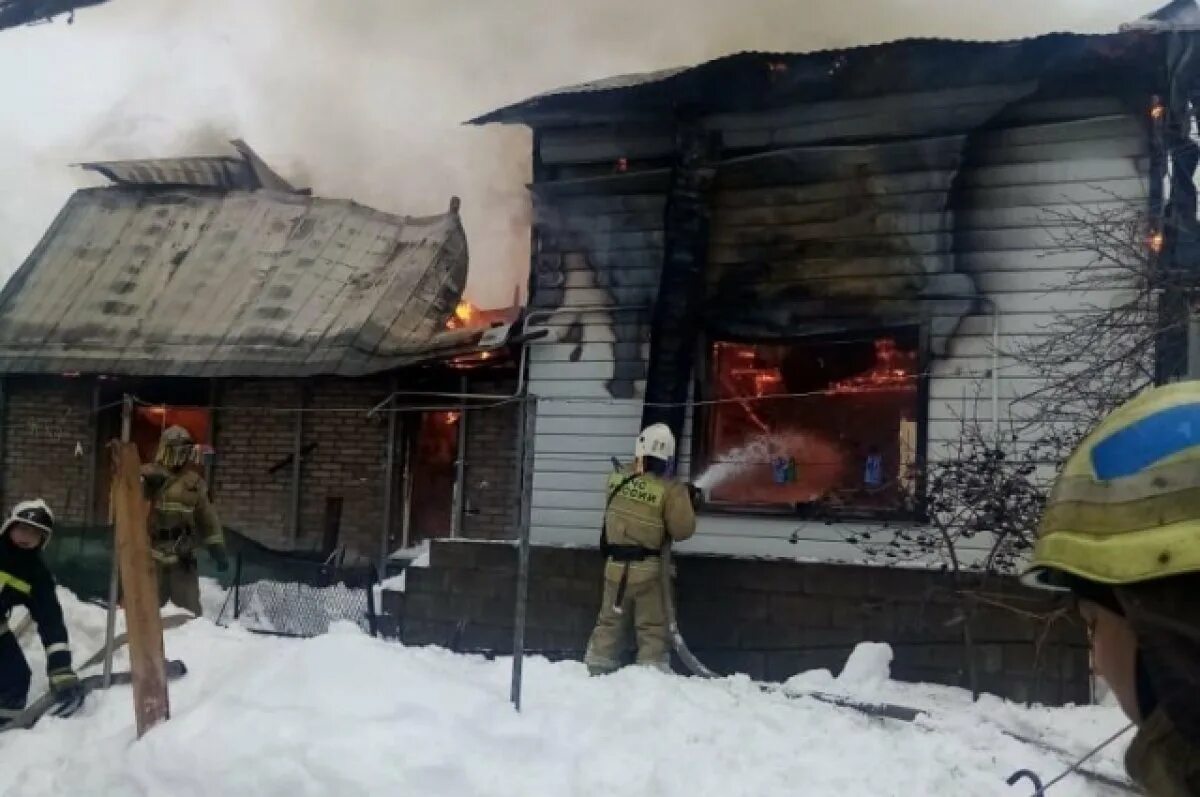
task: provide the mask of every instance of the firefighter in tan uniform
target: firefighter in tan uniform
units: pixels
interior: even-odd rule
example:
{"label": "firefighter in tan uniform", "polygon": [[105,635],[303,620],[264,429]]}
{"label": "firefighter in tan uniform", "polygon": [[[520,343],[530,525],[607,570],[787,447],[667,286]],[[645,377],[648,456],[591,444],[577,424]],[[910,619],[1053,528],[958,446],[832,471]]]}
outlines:
{"label": "firefighter in tan uniform", "polygon": [[154,463],[143,466],[142,475],[147,497],[153,503],[150,524],[152,554],[158,567],[160,606],[170,601],[198,616],[202,614],[200,599],[196,548],[204,546],[222,573],[229,568],[220,521],[207,495],[207,485],[200,475],[186,467],[195,449],[190,433],[180,425],[166,428],[162,434]]}
{"label": "firefighter in tan uniform", "polygon": [[685,541],[695,533],[696,521],[691,492],[686,484],[667,478],[668,468],[675,453],[675,437],[664,423],[645,428],[637,440],[633,468],[613,473],[609,479],[601,549],[605,556],[604,589],[598,619],[587,648],[584,661],[593,676],[617,670],[632,627],[636,637],[637,664],[669,671],[669,643],[664,606],[661,549],[670,541]]}
{"label": "firefighter in tan uniform", "polygon": [[1071,592],[1088,627],[1094,665],[1138,730],[1126,754],[1127,771],[1153,797],[1200,797],[1200,382],[1192,381],[1151,389],[1119,408],[1102,421],[1063,466],[1044,513],[1031,565],[1022,578],[1029,585]]}

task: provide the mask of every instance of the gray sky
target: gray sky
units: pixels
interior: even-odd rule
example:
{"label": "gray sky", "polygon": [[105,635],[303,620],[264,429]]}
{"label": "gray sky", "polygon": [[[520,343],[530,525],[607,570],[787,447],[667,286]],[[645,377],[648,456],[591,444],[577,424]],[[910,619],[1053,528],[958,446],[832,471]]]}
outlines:
{"label": "gray sky", "polygon": [[743,49],[796,50],[862,44],[915,35],[1003,39],[1058,30],[1107,31],[1165,4],[1166,0],[637,0],[163,0],[113,0],[105,6],[80,12],[73,27],[60,23],[0,32],[0,92],[7,110],[0,137],[0,278],[14,271],[73,189],[89,182],[71,163],[91,159],[221,153],[228,138],[243,137],[282,174],[327,196],[348,196],[381,209],[410,214],[441,212],[453,194],[460,195],[471,248],[470,297],[483,305],[505,305],[528,266],[528,137],[521,129],[463,128],[462,120],[547,88],[617,73],[676,66]]}

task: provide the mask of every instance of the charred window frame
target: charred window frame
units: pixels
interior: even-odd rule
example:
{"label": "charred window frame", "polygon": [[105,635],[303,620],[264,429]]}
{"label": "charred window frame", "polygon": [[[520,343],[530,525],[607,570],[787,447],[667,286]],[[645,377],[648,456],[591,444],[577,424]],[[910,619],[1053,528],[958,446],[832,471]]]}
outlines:
{"label": "charred window frame", "polygon": [[858,506],[842,504],[823,498],[792,503],[756,503],[747,501],[715,500],[710,490],[700,510],[706,514],[796,518],[831,521],[877,520],[922,522],[926,516],[925,490],[928,449],[931,353],[929,321],[925,319],[905,323],[883,324],[836,333],[774,338],[752,338],[706,333],[701,339],[696,359],[694,390],[698,401],[691,428],[693,445],[691,473],[695,479],[712,465],[715,454],[713,429],[721,406],[713,403],[720,395],[712,377],[714,346],[719,343],[749,346],[801,346],[821,340],[839,340],[877,339],[894,335],[915,347],[916,364],[913,412],[915,425],[915,454],[910,476],[911,499],[900,506]]}

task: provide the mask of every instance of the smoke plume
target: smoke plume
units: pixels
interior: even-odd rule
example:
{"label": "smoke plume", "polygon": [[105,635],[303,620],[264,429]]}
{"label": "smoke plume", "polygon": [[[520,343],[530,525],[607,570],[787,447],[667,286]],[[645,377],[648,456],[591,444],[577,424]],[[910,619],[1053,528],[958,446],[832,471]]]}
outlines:
{"label": "smoke plume", "polygon": [[529,139],[521,128],[463,128],[462,120],[545,89],[613,74],[688,64],[736,50],[802,50],[870,43],[911,35],[1006,39],[1056,30],[1105,31],[1161,5],[1165,0],[860,0],[618,0],[550,4],[537,0],[357,0],[349,3],[318,0],[115,0],[78,14],[74,25],[52,24],[0,33],[0,71],[8,116],[0,135],[0,278],[11,273],[34,245],[70,191],[90,178],[67,165],[81,160],[227,152],[224,141],[242,136],[282,175],[325,196],[345,196],[385,210],[409,214],[442,212],[453,194],[460,195],[472,253],[468,296],[481,305],[505,305],[528,272]]}

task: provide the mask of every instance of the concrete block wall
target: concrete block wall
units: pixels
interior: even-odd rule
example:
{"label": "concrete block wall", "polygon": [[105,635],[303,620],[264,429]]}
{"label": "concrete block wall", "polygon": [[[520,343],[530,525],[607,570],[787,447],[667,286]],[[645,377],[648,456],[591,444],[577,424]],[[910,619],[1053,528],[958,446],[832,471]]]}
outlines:
{"label": "concrete block wall", "polygon": [[[860,641],[888,641],[894,648],[893,677],[901,680],[967,686],[960,611],[944,575],[927,571],[679,555],[677,584],[680,625],[694,652],[711,667],[723,672],[744,672],[757,679],[780,681],[803,671],[823,667],[838,673],[851,649]],[[400,636],[408,644],[432,644],[467,650],[511,652],[515,582],[516,547],[509,543],[434,542],[429,569],[409,569],[405,594],[385,593],[385,609],[396,615]],[[1048,627],[1010,610],[981,605],[974,623],[976,673],[981,690],[1012,699],[1053,704],[1087,701],[1091,692],[1088,659],[1082,627],[1062,619]],[[556,658],[580,658],[600,602],[600,558],[594,550],[538,547],[532,553],[526,648]],[[1033,614],[1053,609],[1045,597],[1007,581],[988,585],[989,596]]]}

